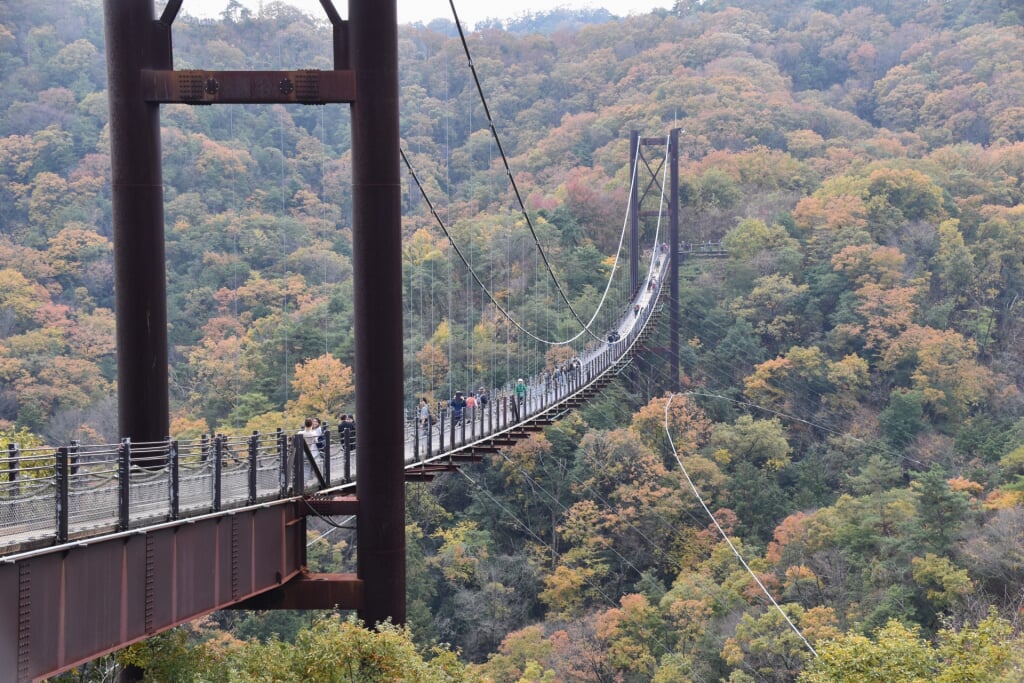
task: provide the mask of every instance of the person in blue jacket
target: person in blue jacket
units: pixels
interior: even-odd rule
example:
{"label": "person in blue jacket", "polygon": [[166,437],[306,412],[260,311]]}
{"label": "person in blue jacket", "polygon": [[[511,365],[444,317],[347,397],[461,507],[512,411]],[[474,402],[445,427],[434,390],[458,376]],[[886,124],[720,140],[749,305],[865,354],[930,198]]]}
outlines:
{"label": "person in blue jacket", "polygon": [[452,418],[453,424],[457,424],[462,421],[464,410],[467,405],[467,403],[462,391],[457,391],[451,400],[449,404],[452,410]]}

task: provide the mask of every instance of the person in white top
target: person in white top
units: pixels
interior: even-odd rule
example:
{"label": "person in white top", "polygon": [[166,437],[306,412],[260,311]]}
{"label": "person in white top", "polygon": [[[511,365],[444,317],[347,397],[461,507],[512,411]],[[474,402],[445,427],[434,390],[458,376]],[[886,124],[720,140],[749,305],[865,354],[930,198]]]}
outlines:
{"label": "person in white top", "polygon": [[319,449],[317,445],[317,441],[322,432],[319,426],[314,425],[314,418],[306,418],[304,424],[304,429],[300,432],[311,454],[316,458],[319,456]]}
{"label": "person in white top", "polygon": [[419,424],[424,438],[429,437],[431,419],[429,405],[426,397],[421,397],[419,407]]}

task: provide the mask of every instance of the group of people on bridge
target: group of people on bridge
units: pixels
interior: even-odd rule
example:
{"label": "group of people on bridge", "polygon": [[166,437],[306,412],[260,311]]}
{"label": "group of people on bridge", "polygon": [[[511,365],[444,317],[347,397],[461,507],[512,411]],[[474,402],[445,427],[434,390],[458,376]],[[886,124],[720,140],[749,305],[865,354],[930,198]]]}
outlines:
{"label": "group of people on bridge", "polygon": [[[302,437],[312,456],[319,461],[321,455],[326,448],[326,430],[318,417],[307,417],[304,421],[303,429],[298,432]],[[356,425],[353,414],[344,413],[339,417],[338,426],[338,433],[341,438],[340,445],[350,451],[354,446]]]}
{"label": "group of people on bridge", "polygon": [[[531,388],[523,378],[518,378],[510,390],[506,387],[505,395],[511,399],[508,404],[511,409],[513,419],[518,423],[526,414],[525,407],[529,393],[533,390],[542,392],[545,396],[568,386],[572,374],[579,372],[582,366],[582,360],[577,356],[553,367],[544,369],[536,379],[537,384]],[[490,394],[486,388],[482,386],[475,391],[464,392],[460,390],[456,390],[447,404],[440,404],[437,410],[448,409],[448,423],[454,427],[466,422],[471,422],[483,414],[491,400]],[[417,409],[417,423],[424,437],[428,436],[432,426],[437,423],[437,417],[431,409],[430,403],[426,397],[420,397]]]}
{"label": "group of people on bridge", "polygon": [[[476,418],[478,409],[482,411],[486,409],[490,401],[489,393],[485,387],[481,386],[478,390],[466,393],[457,390],[448,404],[453,424],[461,424],[464,419],[470,421]],[[436,418],[430,409],[429,403],[426,397],[421,397],[418,409],[418,423],[424,435],[428,435],[432,425],[436,423]]]}

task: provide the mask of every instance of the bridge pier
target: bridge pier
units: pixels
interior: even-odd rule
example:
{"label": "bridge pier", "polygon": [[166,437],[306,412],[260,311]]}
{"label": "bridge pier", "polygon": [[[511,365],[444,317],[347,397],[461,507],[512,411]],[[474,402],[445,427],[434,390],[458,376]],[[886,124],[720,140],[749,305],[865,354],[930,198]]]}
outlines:
{"label": "bridge pier", "polygon": [[349,54],[356,77],[357,98],[352,105],[353,245],[356,411],[360,426],[357,459],[359,512],[357,530],[357,573],[364,583],[366,608],[359,614],[369,627],[389,618],[396,624],[405,624],[406,548],[405,542],[404,429],[401,411],[381,409],[404,395],[403,356],[401,235],[401,195],[398,93],[397,0],[349,0]]}
{"label": "bridge pier", "polygon": [[170,28],[155,21],[153,0],[104,0],[104,7],[110,120],[113,242],[118,382],[118,433],[139,443],[163,440],[169,435],[168,343],[163,205],[159,103],[144,100],[140,75],[143,69],[170,68]]}

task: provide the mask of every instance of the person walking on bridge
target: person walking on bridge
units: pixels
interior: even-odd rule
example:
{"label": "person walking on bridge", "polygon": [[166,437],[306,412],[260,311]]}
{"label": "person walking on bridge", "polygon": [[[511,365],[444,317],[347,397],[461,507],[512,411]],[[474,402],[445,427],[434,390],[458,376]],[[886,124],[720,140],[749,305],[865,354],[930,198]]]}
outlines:
{"label": "person walking on bridge", "polygon": [[514,395],[513,406],[514,418],[517,423],[522,419],[524,411],[527,389],[523,379],[519,377],[513,390]]}
{"label": "person walking on bridge", "polygon": [[318,453],[322,453],[326,447],[326,441],[324,433],[324,428],[318,417],[312,417],[313,424],[313,428],[317,435],[316,444]]}
{"label": "person walking on bridge", "polygon": [[[304,428],[299,433],[314,463],[318,463],[319,453],[317,442],[322,432],[318,428],[314,426],[314,418],[307,417],[304,421]],[[311,465],[303,453],[295,453],[303,462],[304,477],[307,481],[312,472]]]}
{"label": "person walking on bridge", "polygon": [[356,426],[353,414],[342,414],[341,418],[338,425],[338,429],[343,449],[347,448],[349,452],[355,447],[355,434]]}
{"label": "person walking on bridge", "polygon": [[452,410],[452,422],[453,426],[461,422],[467,403],[462,391],[457,391],[451,400],[449,404]]}
{"label": "person walking on bridge", "polygon": [[424,438],[429,438],[430,433],[431,419],[429,405],[426,397],[421,397],[420,401],[418,414],[420,427]]}
{"label": "person walking on bridge", "polygon": [[321,433],[314,424],[314,418],[306,418],[304,422],[304,429],[300,431],[305,443],[309,450],[311,455],[315,458],[319,455],[319,450],[317,443]]}

